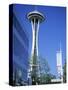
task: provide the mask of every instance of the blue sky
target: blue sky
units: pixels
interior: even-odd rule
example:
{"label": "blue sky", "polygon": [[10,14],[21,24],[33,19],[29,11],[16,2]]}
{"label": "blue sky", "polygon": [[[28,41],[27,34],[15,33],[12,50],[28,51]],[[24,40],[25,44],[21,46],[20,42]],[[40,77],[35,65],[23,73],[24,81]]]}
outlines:
{"label": "blue sky", "polygon": [[45,17],[45,21],[40,24],[39,37],[39,55],[40,55],[48,61],[50,67],[51,73],[57,75],[56,62],[56,55],[57,49],[58,51],[60,47],[60,43],[61,41],[61,46],[63,57],[63,63],[64,65],[64,60],[66,57],[66,9],[65,7],[61,7],[47,6],[38,6],[30,5],[26,5],[18,4],[20,5],[15,5],[14,8],[14,12],[19,20],[21,24],[22,28],[24,25],[25,31],[26,29],[29,34],[29,52],[31,55],[31,51],[32,35],[32,30],[31,25],[28,19],[27,20],[27,15],[30,11],[37,10],[42,13],[43,13]]}

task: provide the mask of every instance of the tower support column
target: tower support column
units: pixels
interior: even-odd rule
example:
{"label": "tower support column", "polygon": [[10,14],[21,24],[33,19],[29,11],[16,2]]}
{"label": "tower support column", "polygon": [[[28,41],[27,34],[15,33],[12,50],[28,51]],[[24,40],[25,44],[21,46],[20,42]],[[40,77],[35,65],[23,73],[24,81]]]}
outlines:
{"label": "tower support column", "polygon": [[44,16],[42,15],[43,14],[37,11],[32,11],[34,12],[29,12],[27,16],[30,22],[31,22],[32,30],[32,45],[31,58],[31,73],[32,85],[34,85],[38,83],[38,79],[37,81],[38,77],[38,72],[39,68],[38,61],[38,38],[39,28],[39,24],[44,20]]}

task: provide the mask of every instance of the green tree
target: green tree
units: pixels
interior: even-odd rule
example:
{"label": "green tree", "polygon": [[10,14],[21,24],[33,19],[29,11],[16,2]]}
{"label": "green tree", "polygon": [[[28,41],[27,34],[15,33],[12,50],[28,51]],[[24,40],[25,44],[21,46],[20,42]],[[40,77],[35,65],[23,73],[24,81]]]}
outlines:
{"label": "green tree", "polygon": [[46,59],[41,57],[39,57],[39,65],[40,77],[40,84],[46,84],[51,83],[51,79],[55,79],[56,77],[56,76],[51,74],[50,72],[50,68],[48,63]]}
{"label": "green tree", "polygon": [[40,84],[50,84],[51,83],[51,79],[55,79],[56,77],[56,76],[49,73],[50,74],[43,74],[40,78],[40,82],[41,80]]}
{"label": "green tree", "polygon": [[49,64],[48,63],[46,59],[42,57],[39,57],[39,66],[40,74],[48,74],[50,70]]}
{"label": "green tree", "polygon": [[63,82],[66,83],[66,61],[63,67]]}

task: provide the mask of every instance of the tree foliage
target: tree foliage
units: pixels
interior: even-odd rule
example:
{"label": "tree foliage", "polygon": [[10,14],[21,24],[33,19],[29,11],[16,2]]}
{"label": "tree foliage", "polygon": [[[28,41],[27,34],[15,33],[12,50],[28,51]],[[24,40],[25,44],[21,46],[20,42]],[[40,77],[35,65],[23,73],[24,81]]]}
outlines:
{"label": "tree foliage", "polygon": [[46,59],[41,57],[39,57],[39,64],[40,76],[40,84],[46,84],[51,83],[51,79],[55,79],[56,77],[56,76],[51,74],[50,72],[50,68],[48,63]]}
{"label": "tree foliage", "polygon": [[63,67],[63,82],[66,83],[66,61]]}
{"label": "tree foliage", "polygon": [[40,74],[48,74],[50,70],[50,68],[48,63],[46,59],[41,57],[39,57],[39,66]]}

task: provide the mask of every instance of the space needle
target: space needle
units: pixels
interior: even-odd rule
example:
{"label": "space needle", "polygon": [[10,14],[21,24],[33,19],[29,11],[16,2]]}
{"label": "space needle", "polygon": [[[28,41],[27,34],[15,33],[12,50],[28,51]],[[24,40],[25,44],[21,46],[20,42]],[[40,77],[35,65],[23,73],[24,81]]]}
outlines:
{"label": "space needle", "polygon": [[41,24],[44,20],[44,15],[38,11],[34,10],[36,11],[29,12],[27,16],[27,17],[31,24],[32,28],[32,50],[31,53],[32,59],[31,63],[32,61],[31,66],[31,73],[32,85],[36,85],[37,84],[38,70],[39,67],[38,62],[38,38],[39,28],[40,22]]}

